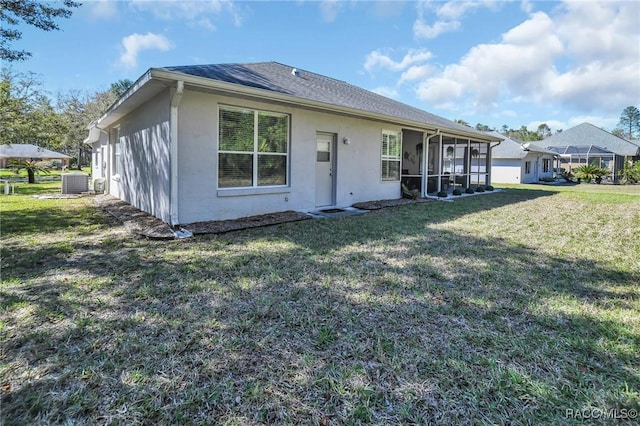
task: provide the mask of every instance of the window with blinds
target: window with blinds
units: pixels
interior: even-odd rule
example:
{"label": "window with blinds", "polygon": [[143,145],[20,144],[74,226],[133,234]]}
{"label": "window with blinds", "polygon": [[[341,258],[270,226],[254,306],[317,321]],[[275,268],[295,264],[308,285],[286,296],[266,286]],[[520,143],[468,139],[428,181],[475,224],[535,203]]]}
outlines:
{"label": "window with blinds", "polygon": [[382,133],[381,156],[381,179],[384,181],[400,181],[401,154],[402,147],[401,138],[401,132],[383,131]]}
{"label": "window with blinds", "polygon": [[256,187],[273,186],[284,186],[288,184],[287,173],[288,167],[289,127],[289,116],[285,114],[228,107],[221,107],[219,111],[218,166],[218,188],[227,188]]}

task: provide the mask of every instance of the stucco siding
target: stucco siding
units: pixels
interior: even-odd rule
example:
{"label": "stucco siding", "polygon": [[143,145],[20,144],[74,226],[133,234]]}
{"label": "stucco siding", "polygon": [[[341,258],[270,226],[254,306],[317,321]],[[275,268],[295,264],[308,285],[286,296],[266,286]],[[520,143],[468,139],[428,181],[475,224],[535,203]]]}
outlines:
{"label": "stucco siding", "polygon": [[111,193],[141,210],[151,214],[166,222],[170,221],[170,105],[169,90],[166,90],[127,116],[115,125],[119,127],[119,138],[121,145],[121,160],[122,170],[115,182],[117,187],[111,189]]}
{"label": "stucco siding", "polygon": [[[179,107],[178,131],[179,149],[179,223],[186,223],[209,220],[222,220],[286,210],[309,211],[315,209],[316,132],[334,133],[337,137],[336,164],[334,172],[336,183],[336,206],[351,206],[354,202],[400,197],[400,182],[381,182],[381,130],[401,131],[400,127],[377,122],[293,107],[221,96],[186,90]],[[289,181],[286,187],[266,189],[234,190],[218,189],[217,178],[217,168],[218,110],[220,105],[234,106],[290,114]],[[343,137],[350,139],[350,144],[343,144]]]}
{"label": "stucco siding", "polygon": [[521,160],[517,159],[492,159],[491,176],[492,182],[497,183],[521,183],[523,168]]}

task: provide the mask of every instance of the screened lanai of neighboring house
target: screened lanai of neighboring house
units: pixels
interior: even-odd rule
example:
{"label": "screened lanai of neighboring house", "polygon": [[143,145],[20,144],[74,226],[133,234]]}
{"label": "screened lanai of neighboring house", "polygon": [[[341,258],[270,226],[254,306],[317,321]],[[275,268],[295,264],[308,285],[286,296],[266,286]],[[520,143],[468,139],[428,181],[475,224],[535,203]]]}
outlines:
{"label": "screened lanai of neighboring house", "polygon": [[615,176],[615,153],[604,148],[593,145],[570,145],[566,146],[547,147],[547,149],[557,152],[560,156],[560,161],[562,167],[570,171],[574,168],[584,165],[594,164],[600,167],[606,168],[610,170],[612,176]]}

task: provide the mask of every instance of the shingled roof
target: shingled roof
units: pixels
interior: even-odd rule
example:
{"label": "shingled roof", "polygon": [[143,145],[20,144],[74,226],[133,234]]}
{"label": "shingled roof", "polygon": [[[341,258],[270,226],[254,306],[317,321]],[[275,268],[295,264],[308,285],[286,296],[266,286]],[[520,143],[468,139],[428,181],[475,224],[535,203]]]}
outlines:
{"label": "shingled roof", "polygon": [[244,86],[322,103],[348,108],[353,110],[377,114],[423,124],[432,127],[470,134],[486,139],[487,134],[466,126],[353,85],[346,82],[276,62],[261,62],[257,63],[174,66],[159,68],[162,70]]}
{"label": "shingled roof", "polygon": [[508,137],[496,131],[492,131],[488,134],[504,139],[501,144],[493,147],[491,156],[495,159],[523,159],[528,153],[533,152],[540,154],[547,154],[555,156],[557,153],[551,150],[540,147],[530,143],[526,143],[515,138]]}
{"label": "shingled roof", "polygon": [[584,123],[554,135],[540,142],[536,142],[539,146],[552,147],[588,146],[592,145],[598,147],[622,156],[636,156],[640,155],[640,142],[629,141],[614,135],[589,123]]}
{"label": "shingled roof", "polygon": [[40,159],[70,159],[71,157],[67,155],[44,148],[31,144],[10,144],[6,145],[0,145],[0,158],[17,158]]}

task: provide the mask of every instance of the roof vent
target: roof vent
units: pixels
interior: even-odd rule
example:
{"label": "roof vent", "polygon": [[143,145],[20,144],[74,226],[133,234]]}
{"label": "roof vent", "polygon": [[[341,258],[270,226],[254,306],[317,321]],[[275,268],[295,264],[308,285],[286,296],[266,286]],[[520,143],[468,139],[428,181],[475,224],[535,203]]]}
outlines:
{"label": "roof vent", "polygon": [[291,74],[294,76],[298,76],[299,74],[299,70],[298,72],[297,68],[293,68],[291,72]]}

